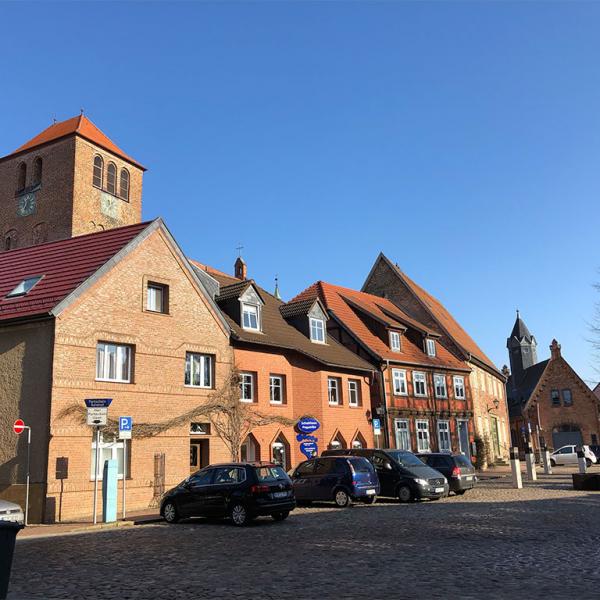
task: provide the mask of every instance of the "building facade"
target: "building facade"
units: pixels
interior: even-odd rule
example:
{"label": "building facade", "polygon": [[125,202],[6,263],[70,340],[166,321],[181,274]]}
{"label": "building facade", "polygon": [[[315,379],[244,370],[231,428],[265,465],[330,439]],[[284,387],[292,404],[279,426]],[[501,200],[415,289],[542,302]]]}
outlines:
{"label": "building facade", "polygon": [[468,377],[472,396],[475,433],[477,444],[477,465],[481,468],[487,467],[488,463],[504,463],[508,457],[510,440],[508,407],[505,392],[505,377],[445,307],[435,298],[411,279],[397,266],[381,253],[376,260],[363,286],[362,291],[388,299],[410,316],[427,326],[439,332],[441,342],[461,360],[470,373]]}

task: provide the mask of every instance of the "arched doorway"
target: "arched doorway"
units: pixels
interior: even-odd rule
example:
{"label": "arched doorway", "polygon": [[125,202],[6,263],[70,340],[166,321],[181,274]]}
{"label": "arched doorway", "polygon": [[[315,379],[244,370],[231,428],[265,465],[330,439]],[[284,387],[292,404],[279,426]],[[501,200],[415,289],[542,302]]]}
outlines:
{"label": "arched doorway", "polygon": [[342,449],[346,449],[347,445],[346,441],[339,431],[334,435],[334,436],[330,442],[328,448],[334,450]]}
{"label": "arched doorway", "polygon": [[257,441],[255,437],[250,433],[246,438],[241,447],[240,452],[242,462],[251,462],[260,460],[260,446]]}
{"label": "arched doorway", "polygon": [[357,432],[352,442],[352,448],[366,448],[367,446],[365,439],[360,432]]}
{"label": "arched doorway", "polygon": [[554,450],[566,445],[583,445],[583,437],[580,429],[578,425],[570,423],[566,423],[552,428],[552,439]]}
{"label": "arched doorway", "polygon": [[288,442],[284,435],[281,432],[272,443],[271,446],[271,457],[273,462],[283,467],[287,472],[291,467],[290,447]]}

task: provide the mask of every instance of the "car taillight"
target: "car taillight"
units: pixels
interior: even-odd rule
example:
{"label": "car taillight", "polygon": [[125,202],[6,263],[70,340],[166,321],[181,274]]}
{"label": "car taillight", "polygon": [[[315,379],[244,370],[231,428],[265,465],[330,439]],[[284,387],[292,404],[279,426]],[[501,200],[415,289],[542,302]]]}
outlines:
{"label": "car taillight", "polygon": [[256,495],[262,493],[270,492],[269,491],[269,486],[265,485],[252,485],[250,488],[250,493]]}
{"label": "car taillight", "polygon": [[454,478],[460,479],[461,477],[461,473],[460,468],[456,467],[453,467],[451,474],[451,477]]}

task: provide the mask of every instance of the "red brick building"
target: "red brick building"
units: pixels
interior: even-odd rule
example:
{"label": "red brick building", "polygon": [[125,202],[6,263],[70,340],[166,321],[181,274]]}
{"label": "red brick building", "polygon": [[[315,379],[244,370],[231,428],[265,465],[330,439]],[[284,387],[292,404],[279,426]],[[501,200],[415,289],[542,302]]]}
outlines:
{"label": "red brick building", "polygon": [[473,410],[468,367],[444,345],[438,331],[412,318],[387,299],[319,281],[298,295],[290,304],[320,300],[329,314],[328,333],[359,356],[370,362],[378,372],[371,393],[371,402],[375,416],[380,418],[383,426],[381,434],[376,441],[380,447],[393,447],[415,451],[456,451],[470,455],[473,438]]}
{"label": "red brick building", "polygon": [[[236,365],[241,375],[241,401],[251,403],[263,414],[277,414],[295,420],[305,416],[315,417],[322,425],[314,434],[320,451],[327,448],[372,447],[373,437],[371,424],[370,387],[373,380],[373,366],[346,348],[328,333],[328,316],[318,297],[306,302],[285,303],[248,278],[245,263],[238,258],[234,277],[192,261],[196,268],[215,279],[215,299],[229,324]],[[274,460],[290,468],[306,458],[300,451],[300,445],[293,427],[273,424],[254,429],[242,447],[242,458],[257,460]]]}

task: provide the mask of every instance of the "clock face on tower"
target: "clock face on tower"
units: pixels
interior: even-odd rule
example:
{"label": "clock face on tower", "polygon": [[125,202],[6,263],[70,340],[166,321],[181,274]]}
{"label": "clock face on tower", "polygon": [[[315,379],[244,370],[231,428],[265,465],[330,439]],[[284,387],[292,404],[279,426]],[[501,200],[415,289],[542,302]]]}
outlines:
{"label": "clock face on tower", "polygon": [[104,192],[102,193],[100,202],[101,212],[105,215],[114,219],[117,219],[119,216],[119,211],[118,200],[110,194]]}
{"label": "clock face on tower", "polygon": [[27,216],[33,214],[35,210],[36,205],[35,196],[35,192],[30,192],[20,196],[18,199],[18,203],[17,212],[18,216]]}

